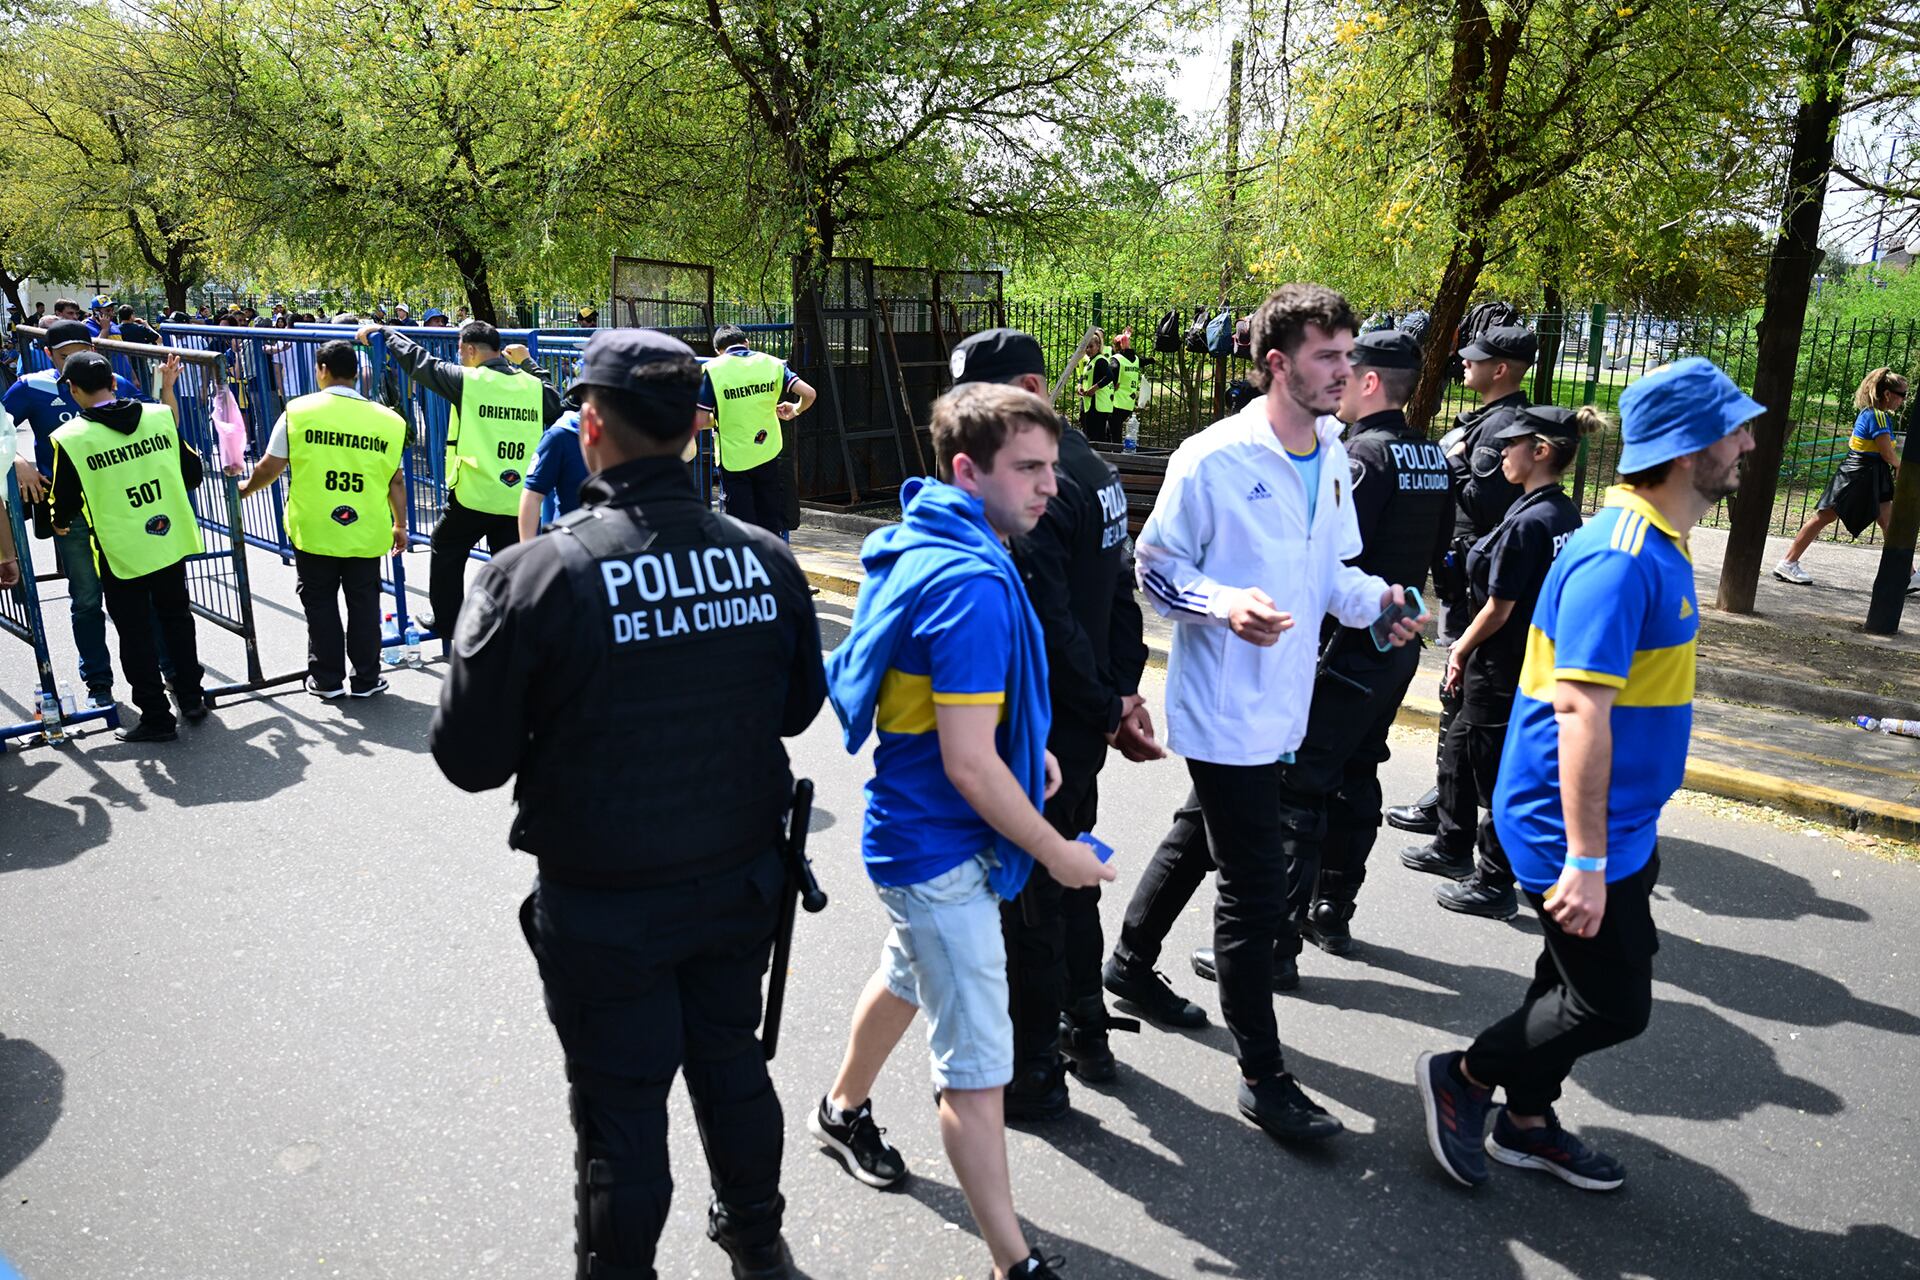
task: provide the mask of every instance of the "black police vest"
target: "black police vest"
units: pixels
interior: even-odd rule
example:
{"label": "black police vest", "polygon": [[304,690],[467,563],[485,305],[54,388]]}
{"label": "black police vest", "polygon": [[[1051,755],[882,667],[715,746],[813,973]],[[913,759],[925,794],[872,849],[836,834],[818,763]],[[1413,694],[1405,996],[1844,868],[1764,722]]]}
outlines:
{"label": "black police vest", "polygon": [[[1465,538],[1469,544],[1496,527],[1523,489],[1506,479],[1500,468],[1503,445],[1493,438],[1529,403],[1524,395],[1516,395],[1458,416],[1455,427],[1440,441],[1453,474],[1456,505],[1454,535]],[[1456,453],[1452,452],[1456,440],[1465,446]]]}
{"label": "black police vest", "polygon": [[556,526],[584,660],[593,672],[574,731],[534,743],[516,793],[526,837],[513,843],[539,850],[542,876],[596,886],[668,883],[737,866],[775,845],[793,784],[781,735],[796,635],[811,631],[794,623],[807,594],[797,569],[771,539],[690,503],[674,504],[671,521],[651,526],[635,507],[617,504],[580,508]]}
{"label": "black police vest", "polygon": [[1368,471],[1355,485],[1381,484],[1389,495],[1365,541],[1356,565],[1392,584],[1417,585],[1424,582],[1445,530],[1446,515],[1452,506],[1452,480],[1447,458],[1439,445],[1413,434],[1387,430],[1366,430],[1346,442],[1350,459]]}

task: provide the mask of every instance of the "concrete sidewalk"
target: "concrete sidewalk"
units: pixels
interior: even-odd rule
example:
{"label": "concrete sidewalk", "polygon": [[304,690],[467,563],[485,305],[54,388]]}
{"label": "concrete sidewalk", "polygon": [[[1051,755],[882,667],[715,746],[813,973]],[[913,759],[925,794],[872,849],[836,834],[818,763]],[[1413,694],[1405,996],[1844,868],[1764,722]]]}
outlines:
{"label": "concrete sidewalk", "polygon": [[[1895,637],[1867,637],[1821,608],[1854,599],[1864,614],[1865,590],[1852,580],[1863,573],[1869,583],[1879,550],[1820,544],[1806,559],[1833,578],[1832,587],[1797,588],[1768,579],[1760,591],[1761,615],[1739,620],[1703,607],[1717,625],[1702,629],[1702,695],[1696,701],[1687,786],[1707,794],[1755,803],[1842,827],[1920,841],[1920,740],[1862,732],[1837,707],[1875,713],[1871,672],[1891,672],[1920,681],[1920,602],[1912,603],[1904,631]],[[1807,636],[1829,646],[1847,646],[1846,664],[1864,661],[1850,647],[1856,645],[1870,655],[1871,666],[1853,668],[1858,679],[1854,690],[1829,689],[1823,699],[1789,687],[1788,698],[1826,703],[1812,711],[1707,696],[1719,683],[1770,698],[1785,687],[1785,677],[1754,663],[1754,651],[1787,654]],[[865,530],[847,517],[831,517],[832,528],[810,511],[792,545],[810,580],[821,589],[856,596],[863,575],[858,554]],[[1444,664],[1443,652],[1430,646],[1422,655],[1422,672],[1399,717],[1403,724],[1432,729],[1438,718],[1437,682]],[[1700,530],[1693,542],[1703,598],[1711,598],[1725,536],[1721,530]],[[1151,663],[1164,666],[1173,626],[1147,608],[1144,612]],[[1740,679],[1713,680],[1723,672]]]}

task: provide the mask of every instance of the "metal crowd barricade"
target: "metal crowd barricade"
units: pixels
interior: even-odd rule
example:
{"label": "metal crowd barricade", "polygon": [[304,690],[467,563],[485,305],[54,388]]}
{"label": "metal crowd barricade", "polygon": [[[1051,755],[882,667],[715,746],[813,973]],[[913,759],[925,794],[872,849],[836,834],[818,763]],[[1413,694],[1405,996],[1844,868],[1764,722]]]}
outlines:
{"label": "metal crowd barricade", "polygon": [[[45,633],[45,616],[41,606],[18,482],[11,466],[6,466],[6,506],[21,571],[21,580],[15,587],[0,589],[0,630],[26,641],[33,650],[37,677],[35,705],[44,705],[47,700],[59,701],[60,691]],[[113,729],[120,725],[117,704],[103,708],[83,707],[69,715],[63,708],[60,719],[63,726],[102,720]],[[6,753],[6,739],[41,733],[42,721],[34,719],[11,725],[0,724],[0,754]]]}
{"label": "metal crowd barricade", "polygon": [[[177,340],[165,348],[99,338],[95,344],[104,354],[124,356],[145,366],[151,385],[158,387],[158,365],[171,355],[179,355],[184,367],[174,389],[179,411],[176,424],[181,438],[201,455],[205,470],[204,482],[190,495],[206,550],[186,560],[190,606],[197,616],[243,640],[247,676],[242,680],[204,689],[210,706],[220,699],[303,680],[305,669],[274,676],[266,676],[261,662],[246,551],[249,542],[279,552],[286,543],[279,511],[274,502],[242,504],[237,479],[223,474],[212,418],[212,399],[228,381],[229,361],[225,352],[185,346]],[[167,326],[201,330],[225,337],[236,331],[205,326]],[[45,331],[23,328],[18,331],[39,339]]]}

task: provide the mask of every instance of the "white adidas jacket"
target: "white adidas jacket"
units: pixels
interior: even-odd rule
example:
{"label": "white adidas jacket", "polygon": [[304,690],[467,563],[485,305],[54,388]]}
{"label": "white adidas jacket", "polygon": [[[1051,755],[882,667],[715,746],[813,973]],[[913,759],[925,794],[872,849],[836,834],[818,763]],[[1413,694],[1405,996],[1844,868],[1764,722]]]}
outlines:
{"label": "white adidas jacket", "polygon": [[[1309,528],[1305,484],[1267,422],[1264,397],[1184,442],[1171,457],[1160,495],[1137,540],[1137,571],[1141,587],[1158,613],[1176,620],[1167,679],[1168,747],[1186,757],[1226,765],[1270,765],[1299,746],[1306,730],[1316,671],[1322,616],[1330,612],[1346,626],[1363,627],[1378,617],[1385,581],[1342,563],[1359,555],[1363,546],[1351,500],[1351,471],[1338,420],[1324,416],[1315,424],[1322,454],[1316,508]],[[1261,588],[1294,622],[1273,646],[1261,647],[1233,635],[1226,618],[1234,589]]]}

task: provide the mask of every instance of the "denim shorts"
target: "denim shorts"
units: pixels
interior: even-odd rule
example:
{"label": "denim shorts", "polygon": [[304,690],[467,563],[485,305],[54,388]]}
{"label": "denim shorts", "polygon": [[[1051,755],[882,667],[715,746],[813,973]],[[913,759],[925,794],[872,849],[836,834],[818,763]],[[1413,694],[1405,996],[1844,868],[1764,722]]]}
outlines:
{"label": "denim shorts", "polygon": [[1013,1052],[1006,959],[998,897],[988,886],[986,860],[977,857],[927,881],[905,886],[875,886],[893,925],[883,948],[880,971],[891,993],[921,1009],[927,1020],[932,1079],[936,1090],[1001,1088],[1012,1080]]}

